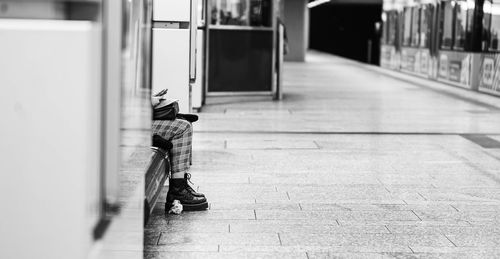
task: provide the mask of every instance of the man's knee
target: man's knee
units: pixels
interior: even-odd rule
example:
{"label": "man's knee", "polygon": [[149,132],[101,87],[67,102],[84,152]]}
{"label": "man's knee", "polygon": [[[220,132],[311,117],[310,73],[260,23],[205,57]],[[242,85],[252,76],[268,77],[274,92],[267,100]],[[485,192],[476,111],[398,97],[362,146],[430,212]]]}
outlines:
{"label": "man's knee", "polygon": [[191,123],[185,120],[179,119],[175,120],[178,121],[179,125],[179,132],[182,134],[187,134],[191,135],[193,131]]}

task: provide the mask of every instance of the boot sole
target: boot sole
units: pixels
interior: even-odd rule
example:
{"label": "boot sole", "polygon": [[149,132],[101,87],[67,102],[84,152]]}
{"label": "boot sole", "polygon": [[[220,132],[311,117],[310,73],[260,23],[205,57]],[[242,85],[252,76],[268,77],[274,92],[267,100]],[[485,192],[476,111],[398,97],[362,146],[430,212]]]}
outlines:
{"label": "boot sole", "polygon": [[[181,203],[183,207],[183,211],[200,211],[208,209],[208,202],[202,202],[204,203],[194,204],[183,204]],[[172,206],[172,205],[170,202],[165,208],[165,212],[168,212]]]}
{"label": "boot sole", "polygon": [[199,211],[208,209],[208,202],[203,202],[205,203],[195,204],[182,204],[183,206],[183,211]]}

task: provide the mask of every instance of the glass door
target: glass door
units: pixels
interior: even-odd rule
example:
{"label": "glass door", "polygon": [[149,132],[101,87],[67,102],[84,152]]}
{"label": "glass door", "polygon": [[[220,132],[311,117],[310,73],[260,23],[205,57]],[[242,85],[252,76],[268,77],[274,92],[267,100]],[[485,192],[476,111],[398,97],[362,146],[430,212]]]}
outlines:
{"label": "glass door", "polygon": [[273,10],[274,2],[270,0],[209,0],[208,7],[209,24],[208,51],[208,80],[207,95],[219,95],[260,94],[269,95],[273,93],[274,83],[275,61],[276,41]]}

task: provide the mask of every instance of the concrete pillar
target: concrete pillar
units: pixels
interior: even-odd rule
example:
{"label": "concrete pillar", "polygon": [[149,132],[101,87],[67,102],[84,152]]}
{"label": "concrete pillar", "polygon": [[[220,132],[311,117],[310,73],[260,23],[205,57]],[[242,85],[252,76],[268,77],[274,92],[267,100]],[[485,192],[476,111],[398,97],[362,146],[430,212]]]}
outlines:
{"label": "concrete pillar", "polygon": [[308,49],[309,29],[309,10],[307,7],[308,0],[286,0],[284,4],[284,22],[286,26],[289,48],[289,53],[285,57],[285,61],[293,61],[304,62],[307,49]]}

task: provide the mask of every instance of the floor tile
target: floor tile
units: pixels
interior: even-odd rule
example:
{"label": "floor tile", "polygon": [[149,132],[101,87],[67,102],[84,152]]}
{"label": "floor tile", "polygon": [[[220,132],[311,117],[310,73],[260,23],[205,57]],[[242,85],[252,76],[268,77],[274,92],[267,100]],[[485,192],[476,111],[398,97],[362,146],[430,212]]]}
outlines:
{"label": "floor tile", "polygon": [[[190,170],[196,188],[206,194],[211,208],[206,211],[164,216],[160,203],[145,230],[145,258],[452,258],[499,258],[500,232],[500,151],[494,148],[500,132],[500,106],[496,98],[397,74],[321,53],[311,52],[306,63],[286,63],[284,78],[284,100],[272,101],[270,97],[209,97],[194,128],[193,165]],[[480,136],[481,146],[462,136]]]}

